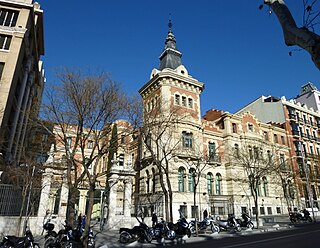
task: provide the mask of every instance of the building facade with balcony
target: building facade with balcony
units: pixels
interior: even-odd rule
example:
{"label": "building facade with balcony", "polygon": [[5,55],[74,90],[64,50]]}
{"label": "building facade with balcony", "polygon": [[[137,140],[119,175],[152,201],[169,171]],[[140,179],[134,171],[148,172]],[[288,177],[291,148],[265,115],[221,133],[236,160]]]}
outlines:
{"label": "building facade with balcony", "polygon": [[301,91],[298,96],[288,101],[284,96],[280,99],[272,96],[266,97],[264,96],[260,97],[239,111],[240,112],[249,111],[253,113],[265,123],[272,122],[276,122],[284,124],[288,137],[288,143],[290,150],[290,156],[293,164],[294,178],[298,192],[299,208],[310,207],[319,208],[320,184],[319,158],[320,154],[320,141],[319,137],[320,131],[320,114],[318,105],[320,93],[312,83],[303,84]]}

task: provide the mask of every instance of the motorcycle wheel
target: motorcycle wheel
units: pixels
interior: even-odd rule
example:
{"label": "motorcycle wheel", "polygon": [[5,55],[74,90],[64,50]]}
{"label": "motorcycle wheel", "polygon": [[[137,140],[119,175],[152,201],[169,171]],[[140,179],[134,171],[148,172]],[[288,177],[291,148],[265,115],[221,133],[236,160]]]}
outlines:
{"label": "motorcycle wheel", "polygon": [[119,243],[128,243],[129,242],[131,237],[130,236],[127,232],[122,232],[120,235],[119,241],[121,242]]}
{"label": "motorcycle wheel", "polygon": [[211,228],[212,233],[219,233],[220,231],[220,230],[219,226],[215,225],[212,225]]}
{"label": "motorcycle wheel", "polygon": [[88,247],[93,248],[95,248],[95,240],[91,239],[89,239],[88,242]]}
{"label": "motorcycle wheel", "polygon": [[165,237],[168,239],[173,240],[175,238],[176,234],[173,230],[170,230],[166,232]]}
{"label": "motorcycle wheel", "polygon": [[193,226],[191,226],[190,229],[191,234],[195,234],[196,232],[195,227]]}
{"label": "motorcycle wheel", "polygon": [[293,223],[296,223],[297,221],[297,219],[293,217],[291,219],[290,217],[290,221]]}
{"label": "motorcycle wheel", "polygon": [[253,229],[254,228],[254,224],[251,222],[250,221],[247,225],[247,228]]}
{"label": "motorcycle wheel", "polygon": [[312,222],[312,219],[309,215],[307,219],[308,222]]}
{"label": "motorcycle wheel", "polygon": [[44,248],[50,248],[54,246],[53,244],[54,242],[52,238],[47,238],[49,239],[46,239],[44,244]]}
{"label": "motorcycle wheel", "polygon": [[240,226],[236,226],[238,227],[235,227],[235,229],[237,232],[241,232],[241,230],[242,230]]}
{"label": "motorcycle wheel", "polygon": [[191,230],[188,228],[186,232],[186,234],[188,237],[189,239],[191,236]]}

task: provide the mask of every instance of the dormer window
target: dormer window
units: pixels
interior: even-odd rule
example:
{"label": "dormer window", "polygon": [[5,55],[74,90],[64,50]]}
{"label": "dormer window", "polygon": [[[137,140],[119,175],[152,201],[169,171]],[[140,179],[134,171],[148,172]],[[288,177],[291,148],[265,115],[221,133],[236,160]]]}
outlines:
{"label": "dormer window", "polygon": [[248,130],[251,132],[253,132],[253,124],[248,124]]}

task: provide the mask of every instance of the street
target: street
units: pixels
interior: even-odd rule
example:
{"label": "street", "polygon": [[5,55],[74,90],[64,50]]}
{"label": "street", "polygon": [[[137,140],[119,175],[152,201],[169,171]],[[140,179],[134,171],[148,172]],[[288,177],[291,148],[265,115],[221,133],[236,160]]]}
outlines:
{"label": "street", "polygon": [[202,247],[225,247],[229,248],[236,247],[288,247],[318,247],[320,241],[319,237],[320,231],[320,223],[306,223],[293,226],[286,224],[280,226],[276,224],[263,227],[259,229],[245,230],[239,233],[220,232],[219,234],[203,233],[198,235],[200,236],[183,239],[179,241],[175,240],[174,242],[167,240],[162,243],[154,240],[150,243],[141,243],[135,242],[124,245],[119,243],[119,233],[116,231],[105,231],[97,235],[96,242],[96,247],[100,247],[107,244],[108,248],[123,247],[156,247],[160,246],[193,247],[201,248]]}

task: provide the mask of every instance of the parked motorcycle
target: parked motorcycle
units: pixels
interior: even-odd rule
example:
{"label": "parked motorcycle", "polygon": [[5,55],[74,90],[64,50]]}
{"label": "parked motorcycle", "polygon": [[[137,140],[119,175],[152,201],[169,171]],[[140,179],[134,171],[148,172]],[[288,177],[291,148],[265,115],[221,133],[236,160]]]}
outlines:
{"label": "parked motorcycle", "polygon": [[5,236],[0,244],[0,248],[40,248],[40,246],[36,243],[34,242],[34,238],[32,232],[29,230],[27,230],[24,237],[9,236]]}
{"label": "parked motorcycle", "polygon": [[244,227],[252,229],[254,228],[254,226],[253,221],[252,223],[250,216],[246,213],[244,213],[241,215],[242,219],[236,219],[237,223],[241,226],[239,227]]}
{"label": "parked motorcycle", "polygon": [[[48,219],[46,223],[45,223],[43,227],[47,232],[45,236],[45,239],[44,248],[66,248],[81,244],[82,243],[81,238],[81,237],[84,230],[83,228],[81,232],[77,229],[73,229],[70,225],[65,225],[65,229],[61,229],[57,234],[54,230],[54,224],[50,223],[50,219]],[[88,247],[93,248],[95,247],[95,236],[91,228],[88,235]]]}
{"label": "parked motorcycle", "polygon": [[171,240],[175,238],[176,236],[176,234],[174,230],[170,229],[167,222],[162,218],[161,217],[161,221],[154,226],[152,230],[152,234],[153,238],[160,238],[171,239]]}
{"label": "parked motorcycle", "polygon": [[153,238],[152,229],[148,227],[145,223],[141,222],[140,223],[138,226],[134,226],[132,229],[128,228],[120,228],[119,232],[120,234],[120,240],[119,238],[120,243],[127,243],[132,242],[137,240],[140,242],[151,242]]}
{"label": "parked motorcycle", "polygon": [[220,216],[217,216],[216,219],[217,223],[221,230],[229,231],[230,230],[234,230],[238,232],[242,231],[241,230],[240,224],[238,223],[237,222],[234,215],[230,215],[230,217],[226,220],[221,220]]}
{"label": "parked motorcycle", "polygon": [[296,212],[290,212],[289,215],[290,220],[292,223],[296,223],[301,221],[305,221],[312,222],[312,218],[310,216],[310,212],[306,209],[303,210],[299,212],[295,211]]}
{"label": "parked motorcycle", "polygon": [[191,235],[191,231],[189,225],[189,224],[185,218],[183,217],[184,218],[180,218],[175,224],[171,222],[168,223],[169,228],[174,231],[176,235],[181,236],[187,235],[189,238]]}
{"label": "parked motorcycle", "polygon": [[[203,221],[197,222],[199,232],[200,231],[206,231],[209,227],[213,234],[214,233],[219,233],[220,231],[219,225],[215,224],[215,219],[214,221],[213,217],[207,217],[209,218],[205,218]],[[196,221],[191,221],[190,224],[191,233],[194,234],[196,233],[195,222]]]}

